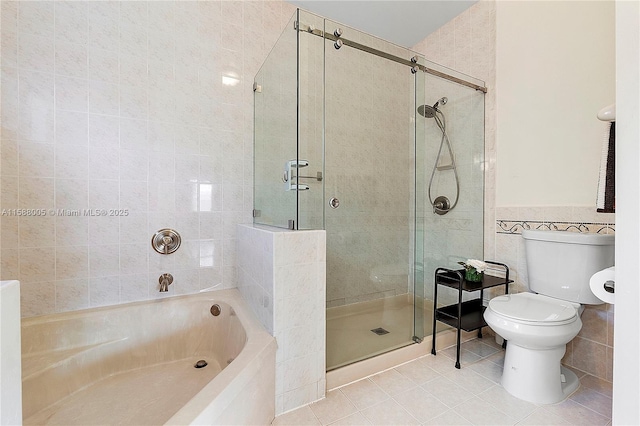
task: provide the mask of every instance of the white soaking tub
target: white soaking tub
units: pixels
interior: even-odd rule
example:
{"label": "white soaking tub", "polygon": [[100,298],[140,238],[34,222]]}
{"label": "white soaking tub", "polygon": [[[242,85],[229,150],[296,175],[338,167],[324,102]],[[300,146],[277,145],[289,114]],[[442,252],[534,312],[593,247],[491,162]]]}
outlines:
{"label": "white soaking tub", "polygon": [[[266,332],[245,305],[236,289],[208,292],[192,295],[23,319],[22,324],[23,424],[174,424],[268,424],[274,419],[276,340]],[[213,316],[210,310],[215,303],[221,307],[220,316]],[[203,368],[194,368],[198,360],[204,360],[209,364]]]}

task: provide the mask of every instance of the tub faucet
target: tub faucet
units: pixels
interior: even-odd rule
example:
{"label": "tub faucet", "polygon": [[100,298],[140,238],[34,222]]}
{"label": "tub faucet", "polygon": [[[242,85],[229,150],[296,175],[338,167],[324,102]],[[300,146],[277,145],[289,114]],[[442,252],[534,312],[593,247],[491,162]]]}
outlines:
{"label": "tub faucet", "polygon": [[168,273],[163,273],[159,278],[159,282],[160,286],[159,291],[162,292],[168,292],[168,286],[172,284],[173,280],[173,276],[172,275]]}

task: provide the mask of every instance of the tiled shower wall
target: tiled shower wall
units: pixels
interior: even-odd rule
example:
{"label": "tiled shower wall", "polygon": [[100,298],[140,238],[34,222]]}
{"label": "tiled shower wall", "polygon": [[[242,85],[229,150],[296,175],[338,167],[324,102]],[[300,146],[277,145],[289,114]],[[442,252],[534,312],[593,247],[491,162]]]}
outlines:
{"label": "tiled shower wall", "polygon": [[[429,60],[484,81],[488,90],[484,97],[484,162],[482,166],[484,173],[484,249],[485,257],[494,251],[494,239],[489,237],[494,233],[495,191],[496,127],[495,104],[495,3],[491,1],[480,1],[415,45],[413,49],[424,54]],[[424,234],[427,262],[431,259],[439,259],[443,261],[436,266],[452,266],[450,258],[443,258],[438,247],[429,251],[433,244],[449,234],[453,237],[450,249],[445,253],[453,253],[458,257],[470,252],[469,258],[482,251],[482,247],[475,247],[473,235],[478,233],[477,229],[470,231],[470,226],[479,226],[472,208],[461,213],[451,212],[458,215],[446,229],[437,229],[435,233],[432,231],[442,219],[449,220],[449,215],[431,218],[427,223],[428,228]],[[425,268],[425,297],[433,295],[432,282],[433,262]],[[473,137],[474,122],[462,126],[461,136]],[[459,150],[461,146],[467,151],[472,150],[456,138],[451,137],[452,145]],[[476,191],[463,191],[464,198],[474,198]],[[441,91],[431,94],[435,99],[448,94]],[[466,240],[472,240],[468,251],[464,250]],[[482,200],[473,200],[470,205],[479,205]],[[470,206],[463,198],[462,206]],[[445,297],[450,299],[453,295],[444,293]],[[478,177],[471,176],[471,183]],[[446,112],[449,104],[442,108]],[[473,114],[466,114],[473,119]],[[463,151],[464,156],[470,154]],[[445,84],[445,89],[450,90]]]}
{"label": "tiled shower wall", "polygon": [[[550,229],[590,232],[615,232],[615,218],[613,214],[600,214],[591,206],[570,206],[496,207],[495,195],[496,191],[496,90],[500,89],[496,78],[496,3],[490,0],[482,0],[477,3],[413,47],[435,62],[484,80],[488,89],[485,99],[485,185],[484,254],[485,258],[504,262],[510,266],[515,291],[527,291],[526,265],[524,255],[524,247],[518,226],[524,222],[536,227],[541,225]],[[605,304],[586,308],[582,316],[583,327],[580,333],[567,347],[564,363],[603,379],[612,381],[613,347],[613,306]],[[505,232],[510,228],[515,232]]]}
{"label": "tiled shower wall", "polygon": [[[434,272],[438,267],[459,268],[457,262],[472,258],[481,258],[484,244],[482,230],[484,217],[483,164],[482,158],[484,153],[484,95],[474,89],[433,76],[426,75],[425,104],[432,104],[444,95],[448,98],[448,103],[440,108],[446,120],[446,132],[451,144],[457,170],[436,170],[430,180],[439,150],[440,156],[437,164],[441,166],[451,164],[451,159],[445,142],[440,149],[442,142],[442,133],[434,119],[423,119],[426,126],[425,155],[424,164],[419,168],[423,184],[418,186],[424,192],[422,209],[424,214],[418,216],[418,241],[422,239],[424,250],[424,298],[432,301],[434,289]],[[439,215],[434,212],[429,197],[429,190],[432,200],[439,196],[447,196],[452,204],[458,202],[446,215]],[[438,302],[445,304],[456,303],[458,298],[457,291],[445,287],[438,290]]]}
{"label": "tiled shower wall", "polygon": [[[236,224],[252,222],[252,84],[255,73],[295,9],[285,2],[217,1],[195,2],[152,1],[112,2],[2,2],[2,57],[1,209],[42,209],[33,218],[7,210],[1,218],[1,279],[20,279],[24,317],[158,297],[158,275],[169,271],[176,279],[166,295],[190,293],[211,287],[224,288],[236,286]],[[183,237],[182,247],[172,256],[157,255],[149,245],[152,234],[163,227],[175,228]],[[120,216],[86,216],[83,209],[125,210]],[[51,209],[69,209],[66,215]],[[237,85],[223,85],[223,78]]]}
{"label": "tiled shower wall", "polygon": [[496,25],[495,2],[482,0],[478,2],[414,46],[413,49],[424,54],[429,60],[484,81],[488,90],[484,98],[484,141],[485,145],[484,160],[484,236],[484,249],[485,255],[494,251],[495,244],[493,239],[495,215],[495,191],[496,171],[495,167],[496,151],[496,120],[495,109],[496,71],[495,56],[496,42],[495,31]]}
{"label": "tiled shower wall", "polygon": [[[355,49],[334,49],[331,43],[325,54],[326,138],[325,159],[325,199],[336,197],[341,201],[338,209],[325,208],[327,236],[327,308],[389,297],[407,293],[410,267],[411,218],[413,170],[409,166],[414,160],[412,123],[406,118],[413,116],[414,79],[407,67]],[[343,37],[369,45],[398,56],[407,56],[407,50],[374,39],[345,27]]]}

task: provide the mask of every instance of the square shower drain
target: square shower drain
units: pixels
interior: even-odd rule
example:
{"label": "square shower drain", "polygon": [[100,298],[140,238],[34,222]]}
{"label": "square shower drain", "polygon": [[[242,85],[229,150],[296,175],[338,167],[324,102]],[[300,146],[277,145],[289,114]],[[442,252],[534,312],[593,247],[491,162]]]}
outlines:
{"label": "square shower drain", "polygon": [[377,335],[381,336],[389,333],[390,332],[380,327],[378,328],[372,329],[371,331]]}

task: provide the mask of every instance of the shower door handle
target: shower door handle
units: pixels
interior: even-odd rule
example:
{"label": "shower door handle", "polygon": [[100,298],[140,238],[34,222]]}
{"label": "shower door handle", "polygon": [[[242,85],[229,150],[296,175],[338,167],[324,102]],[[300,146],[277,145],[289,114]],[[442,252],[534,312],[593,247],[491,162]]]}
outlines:
{"label": "shower door handle", "polygon": [[286,191],[299,191],[310,190],[308,185],[294,183],[294,180],[296,177],[293,172],[294,169],[298,169],[309,166],[309,162],[306,160],[290,160],[285,164],[285,168],[282,180],[284,182]]}

